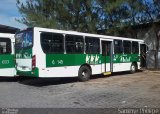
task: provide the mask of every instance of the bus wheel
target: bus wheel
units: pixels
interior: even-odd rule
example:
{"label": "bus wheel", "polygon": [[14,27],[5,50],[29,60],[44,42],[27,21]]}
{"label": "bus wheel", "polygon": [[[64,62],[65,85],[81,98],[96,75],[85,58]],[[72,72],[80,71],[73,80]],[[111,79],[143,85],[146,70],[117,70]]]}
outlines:
{"label": "bus wheel", "polygon": [[79,81],[88,81],[90,79],[91,71],[89,67],[85,66],[81,66],[78,73],[78,77]]}
{"label": "bus wheel", "polygon": [[135,63],[132,63],[130,69],[130,73],[135,73],[137,69],[137,67]]}

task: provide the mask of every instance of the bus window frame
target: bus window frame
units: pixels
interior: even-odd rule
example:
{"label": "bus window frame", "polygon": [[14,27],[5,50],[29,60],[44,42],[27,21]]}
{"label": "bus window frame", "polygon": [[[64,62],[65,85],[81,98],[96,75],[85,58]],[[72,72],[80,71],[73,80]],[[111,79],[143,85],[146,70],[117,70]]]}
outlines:
{"label": "bus window frame", "polygon": [[[85,41],[83,36],[81,35],[67,34],[65,34],[65,44],[64,42],[65,46],[65,53],[68,54],[84,54],[84,52],[85,48],[86,48],[84,44],[85,44]],[[83,45],[82,43],[83,48],[82,46],[82,52],[76,52],[75,48],[74,51],[75,52],[67,52],[67,48],[66,45],[67,47],[66,43],[67,39],[66,41],[66,36],[70,36],[68,35],[72,36],[72,39],[73,37],[75,44],[76,42],[75,41],[76,37],[79,37],[82,41]],[[75,46],[75,45],[74,44],[74,46]]]}
{"label": "bus window frame", "polygon": [[[85,47],[85,51],[84,49],[85,53],[86,54],[101,54],[102,53],[101,48],[101,39],[100,41],[101,38],[89,36],[85,36],[84,40],[85,44],[84,43]],[[87,52],[87,47],[86,40],[87,38],[90,39],[94,40],[92,39],[98,39],[98,44],[97,42],[98,46],[98,52],[94,52],[94,53]]]}
{"label": "bus window frame", "polygon": [[[65,48],[64,45],[65,47],[64,43],[65,45],[65,41],[64,38],[65,40],[64,34],[60,33],[50,32],[41,32],[40,35],[40,44],[42,51],[46,54],[64,54],[65,52]],[[63,45],[63,51],[61,52],[45,52],[42,46],[42,37],[41,36],[43,33],[56,34],[62,35],[63,37],[62,42],[63,40],[62,45],[63,43],[62,47]]]}
{"label": "bus window frame", "polygon": [[[114,54],[124,54],[123,47],[123,40],[118,39],[114,39],[113,44],[114,52],[113,50]],[[122,52],[119,53],[115,52],[115,41],[121,41],[120,50]]]}
{"label": "bus window frame", "polygon": [[[0,53],[0,55],[11,54],[12,54],[12,43],[10,38],[8,38],[0,37],[0,42],[6,42],[6,53]],[[9,51],[7,51],[8,45],[9,43]]]}
{"label": "bus window frame", "polygon": [[[123,54],[132,54],[132,42],[129,40],[123,40],[122,44],[123,43],[122,45],[123,47]],[[125,52],[124,47],[124,42],[129,42],[130,44],[130,52],[128,53]]]}
{"label": "bus window frame", "polygon": [[[140,46],[139,42],[135,41],[132,41],[131,46],[131,53],[133,54],[139,54],[140,52]],[[133,46],[133,42],[138,44],[138,53],[134,53],[136,52],[133,53]]]}

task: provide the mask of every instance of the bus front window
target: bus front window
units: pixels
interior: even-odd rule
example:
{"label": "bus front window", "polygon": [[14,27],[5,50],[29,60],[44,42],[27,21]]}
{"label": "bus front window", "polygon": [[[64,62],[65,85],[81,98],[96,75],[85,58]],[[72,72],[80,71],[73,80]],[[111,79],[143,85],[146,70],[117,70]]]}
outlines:
{"label": "bus front window", "polygon": [[16,35],[16,49],[18,49],[30,47],[33,45],[33,32],[31,31],[23,31],[25,32],[21,32],[17,34]]}

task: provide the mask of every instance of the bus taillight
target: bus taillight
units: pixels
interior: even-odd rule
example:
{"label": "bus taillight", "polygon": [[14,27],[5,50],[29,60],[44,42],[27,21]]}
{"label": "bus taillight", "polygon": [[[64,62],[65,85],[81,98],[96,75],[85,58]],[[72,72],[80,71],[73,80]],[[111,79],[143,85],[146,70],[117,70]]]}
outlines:
{"label": "bus taillight", "polygon": [[34,70],[36,66],[36,56],[34,56],[36,55],[32,56],[32,70]]}

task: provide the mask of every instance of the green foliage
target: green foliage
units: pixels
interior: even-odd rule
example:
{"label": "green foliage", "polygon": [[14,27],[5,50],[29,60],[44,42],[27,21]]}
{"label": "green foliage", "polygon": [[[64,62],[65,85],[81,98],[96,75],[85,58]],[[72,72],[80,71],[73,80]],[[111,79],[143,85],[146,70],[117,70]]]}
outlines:
{"label": "green foliage", "polygon": [[[97,33],[97,30],[106,30],[106,34],[111,35],[119,36],[123,36],[123,34],[126,30],[130,32],[133,35],[137,36],[136,32],[132,28],[140,24],[150,23],[154,23],[152,27],[152,28],[156,35],[156,48],[155,61],[156,59],[157,61],[158,51],[160,44],[158,41],[160,40],[159,29],[155,23],[156,22],[160,22],[160,1],[158,0],[26,0],[23,2],[19,0],[17,0],[17,6],[19,10],[19,11],[22,15],[22,19],[18,19],[17,21],[26,25],[29,27],[35,27],[33,26],[52,28],[78,31],[82,32]],[[154,62],[157,63],[156,61]]]}
{"label": "green foliage", "polygon": [[[22,14],[23,18],[19,20],[18,21],[22,23],[27,25],[29,27],[37,26],[44,27],[49,27],[54,28],[56,24],[55,23],[55,19],[54,10],[56,9],[54,0],[27,0],[26,3],[22,3],[19,1],[17,1],[17,6],[19,10],[20,13]],[[52,2],[52,4],[49,3]]]}
{"label": "green foliage", "polygon": [[97,31],[97,27],[98,21],[97,23],[98,15],[98,14],[95,9],[93,4],[94,2],[94,0],[49,0],[26,0],[25,3],[21,2],[18,0],[17,1],[17,6],[19,10],[20,13],[22,14],[23,18],[19,20],[18,21],[30,27],[36,26],[53,28],[69,30],[74,30],[84,32],[91,32],[93,33]]}
{"label": "green foliage", "polygon": [[153,0],[152,2],[148,2],[148,0],[27,0],[24,2],[17,0],[17,6],[23,18],[18,20],[16,20],[30,27],[36,26],[43,27],[54,28],[59,29],[72,30],[84,32],[96,33],[99,28],[99,30],[103,29],[107,29],[107,34],[118,35],[120,35],[123,28],[126,27],[130,28],[130,26],[132,26],[144,23],[153,22],[158,19],[160,19],[160,4],[159,0]]}

